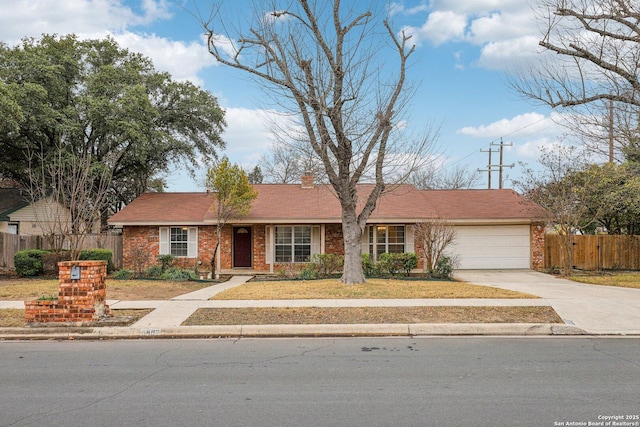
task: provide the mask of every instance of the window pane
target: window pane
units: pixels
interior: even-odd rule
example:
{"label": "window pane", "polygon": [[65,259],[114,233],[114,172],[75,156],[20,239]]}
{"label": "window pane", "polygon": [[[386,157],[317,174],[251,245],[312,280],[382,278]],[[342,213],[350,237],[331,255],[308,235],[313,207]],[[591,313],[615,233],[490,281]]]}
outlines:
{"label": "window pane", "polygon": [[276,245],[275,250],[275,262],[280,263],[288,263],[292,261],[291,256],[291,251],[292,247],[289,245]]}
{"label": "window pane", "polygon": [[309,226],[306,226],[302,227],[295,227],[295,243],[298,244],[310,244],[311,242],[311,227]]}
{"label": "window pane", "polygon": [[310,245],[295,245],[295,257],[294,262],[308,262],[310,259],[311,252],[311,248]]}
{"label": "window pane", "polygon": [[396,243],[399,244],[403,244],[404,242],[404,226],[389,226],[388,235],[388,243],[392,244]]}
{"label": "window pane", "polygon": [[275,244],[292,244],[292,227],[282,226],[278,226],[280,227],[276,227],[275,236]]}
{"label": "window pane", "polygon": [[388,253],[404,253],[404,245],[393,244],[389,244],[388,247]]}

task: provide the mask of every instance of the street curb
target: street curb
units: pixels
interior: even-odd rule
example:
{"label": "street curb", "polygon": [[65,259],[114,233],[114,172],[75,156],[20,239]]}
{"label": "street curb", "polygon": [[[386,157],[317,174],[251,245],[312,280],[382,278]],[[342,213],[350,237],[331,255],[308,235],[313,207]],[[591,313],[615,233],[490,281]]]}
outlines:
{"label": "street curb", "polygon": [[[593,335],[577,327],[563,324],[484,324],[370,324],[336,325],[327,324],[317,325],[233,325],[187,326],[160,328],[108,327],[58,327],[36,328],[0,328],[0,340],[64,340],[87,339],[91,340],[108,339],[182,338],[205,338],[280,337],[345,337],[368,336],[564,336]],[[606,334],[610,335],[625,335],[623,334]]]}

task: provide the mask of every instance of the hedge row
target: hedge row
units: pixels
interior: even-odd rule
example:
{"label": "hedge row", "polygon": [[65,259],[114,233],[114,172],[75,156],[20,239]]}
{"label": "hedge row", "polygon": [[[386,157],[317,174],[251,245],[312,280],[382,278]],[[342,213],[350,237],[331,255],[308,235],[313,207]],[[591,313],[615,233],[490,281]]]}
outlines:
{"label": "hedge row", "polygon": [[[16,273],[21,276],[37,276],[43,274],[47,268],[54,268],[58,262],[65,261],[69,261],[71,257],[69,251],[58,252],[54,252],[46,250],[32,249],[17,252],[14,257],[14,262]],[[110,273],[113,269],[113,252],[108,249],[92,249],[80,251],[80,260],[103,260],[107,261],[107,268]]]}

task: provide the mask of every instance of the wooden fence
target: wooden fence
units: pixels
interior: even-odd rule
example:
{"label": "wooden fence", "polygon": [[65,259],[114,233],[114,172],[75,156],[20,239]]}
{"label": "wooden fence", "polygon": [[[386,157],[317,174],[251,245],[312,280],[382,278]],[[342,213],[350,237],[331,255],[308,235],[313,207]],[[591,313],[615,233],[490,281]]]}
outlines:
{"label": "wooden fence", "polygon": [[[590,270],[612,269],[635,270],[640,270],[640,236],[614,235],[575,235],[574,239],[573,254],[573,265],[575,269]],[[549,234],[545,236],[545,268],[562,267],[564,258],[560,245],[562,236]]]}
{"label": "wooden fence", "polygon": [[[4,233],[0,233],[0,267],[5,267],[14,268],[14,257],[16,252],[29,249],[48,249],[50,248],[44,236],[19,235]],[[82,249],[102,248],[113,250],[113,264],[116,269],[122,268],[122,235],[86,235]]]}

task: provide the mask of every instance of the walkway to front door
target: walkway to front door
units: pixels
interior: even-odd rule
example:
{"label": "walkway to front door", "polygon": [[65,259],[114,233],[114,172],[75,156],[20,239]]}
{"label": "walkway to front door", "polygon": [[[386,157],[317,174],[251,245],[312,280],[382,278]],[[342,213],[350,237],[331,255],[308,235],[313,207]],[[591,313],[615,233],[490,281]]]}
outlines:
{"label": "walkway to front door", "polygon": [[251,253],[252,253],[252,231],[250,227],[233,227],[233,268],[250,268],[252,265]]}

